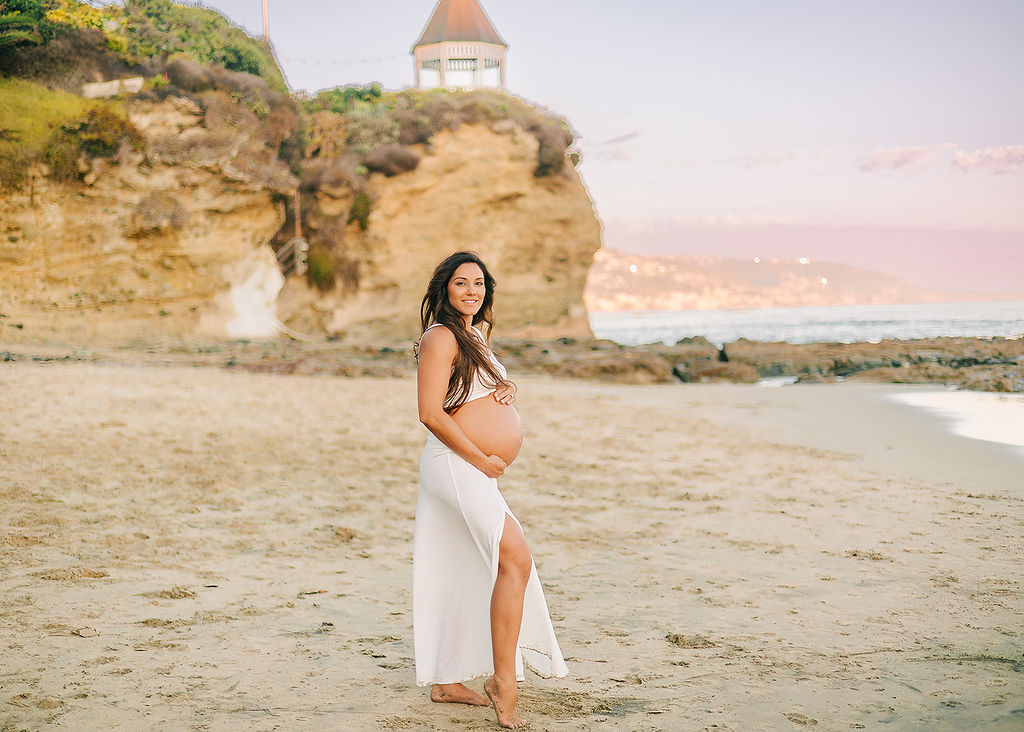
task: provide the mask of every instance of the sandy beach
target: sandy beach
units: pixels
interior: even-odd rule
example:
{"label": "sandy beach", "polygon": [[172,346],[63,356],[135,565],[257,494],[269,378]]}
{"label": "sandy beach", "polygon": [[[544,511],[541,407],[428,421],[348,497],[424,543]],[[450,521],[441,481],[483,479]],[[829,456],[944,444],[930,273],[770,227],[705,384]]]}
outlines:
{"label": "sandy beach", "polygon": [[[1024,727],[1024,462],[1007,448],[950,434],[929,418],[884,396],[910,387],[867,384],[802,385],[772,389],[743,385],[630,386],[532,376],[519,379],[524,451],[500,484],[531,543],[570,675],[567,679],[526,678],[519,708],[536,730],[1017,729]],[[433,703],[414,685],[411,611],[411,551],[419,456],[426,433],[416,420],[414,379],[258,374],[220,368],[25,361],[0,365],[3,418],[0,427],[0,729],[139,730],[497,730],[491,710]]]}

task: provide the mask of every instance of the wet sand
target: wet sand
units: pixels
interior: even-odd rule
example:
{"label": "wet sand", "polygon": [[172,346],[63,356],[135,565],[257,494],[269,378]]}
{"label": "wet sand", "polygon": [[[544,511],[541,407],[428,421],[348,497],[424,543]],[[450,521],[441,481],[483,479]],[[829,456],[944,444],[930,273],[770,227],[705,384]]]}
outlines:
{"label": "wet sand", "polygon": [[[540,730],[817,729],[1020,729],[1024,722],[1024,551],[1024,462],[997,446],[948,434],[921,414],[883,397],[897,387],[847,384],[763,388],[727,385],[629,386],[529,377],[519,379],[527,442],[501,486],[530,540],[571,676],[564,680],[529,677],[521,687],[521,712]],[[174,729],[244,730],[497,729],[490,710],[432,703],[414,683],[411,628],[411,541],[423,428],[415,421],[414,380],[255,374],[222,369],[20,362],[0,365],[0,489],[0,729]]]}

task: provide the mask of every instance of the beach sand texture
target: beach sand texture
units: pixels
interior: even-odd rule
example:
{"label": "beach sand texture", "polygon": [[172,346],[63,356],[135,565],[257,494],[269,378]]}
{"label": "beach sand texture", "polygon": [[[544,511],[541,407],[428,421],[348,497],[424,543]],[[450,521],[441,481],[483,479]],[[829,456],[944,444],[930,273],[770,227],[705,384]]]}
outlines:
{"label": "beach sand texture", "polygon": [[[772,389],[727,385],[629,386],[529,377],[519,383],[526,445],[501,485],[533,549],[571,677],[546,681],[528,673],[519,709],[539,730],[822,729],[1020,729],[1024,727],[1023,462],[993,446],[949,435],[881,396],[895,387],[868,385],[798,386]],[[0,427],[0,729],[266,730],[497,729],[490,709],[432,704],[414,683],[411,605],[411,551],[419,456],[426,433],[415,418],[415,380],[266,375],[212,368],[16,363],[0,366],[3,415]]]}

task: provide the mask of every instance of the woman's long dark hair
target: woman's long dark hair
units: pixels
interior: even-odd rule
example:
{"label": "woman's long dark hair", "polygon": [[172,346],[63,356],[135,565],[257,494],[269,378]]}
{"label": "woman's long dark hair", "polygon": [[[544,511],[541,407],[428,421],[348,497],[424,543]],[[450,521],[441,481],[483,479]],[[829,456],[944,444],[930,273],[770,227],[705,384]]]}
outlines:
{"label": "woman's long dark hair", "polygon": [[[454,412],[464,404],[469,395],[474,377],[479,370],[485,383],[496,386],[507,382],[495,368],[487,353],[494,321],[493,310],[493,300],[496,283],[483,262],[475,252],[461,251],[451,255],[437,265],[431,277],[421,305],[421,328],[424,333],[432,324],[439,323],[447,327],[455,336],[458,346],[458,352],[453,363],[447,392],[444,402],[444,410],[449,413]],[[486,345],[470,329],[466,328],[463,316],[449,302],[448,285],[458,267],[466,263],[473,263],[479,266],[482,272],[485,285],[485,294],[480,308],[473,318],[473,325],[482,324]]]}

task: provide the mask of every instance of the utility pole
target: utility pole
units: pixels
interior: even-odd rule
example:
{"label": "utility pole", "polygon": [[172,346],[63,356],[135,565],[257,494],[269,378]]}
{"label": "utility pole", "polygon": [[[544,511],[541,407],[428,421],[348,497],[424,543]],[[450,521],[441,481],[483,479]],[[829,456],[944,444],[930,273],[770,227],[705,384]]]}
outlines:
{"label": "utility pole", "polygon": [[268,0],[262,0],[263,24],[263,36],[265,41],[269,42],[269,28],[268,5]]}

